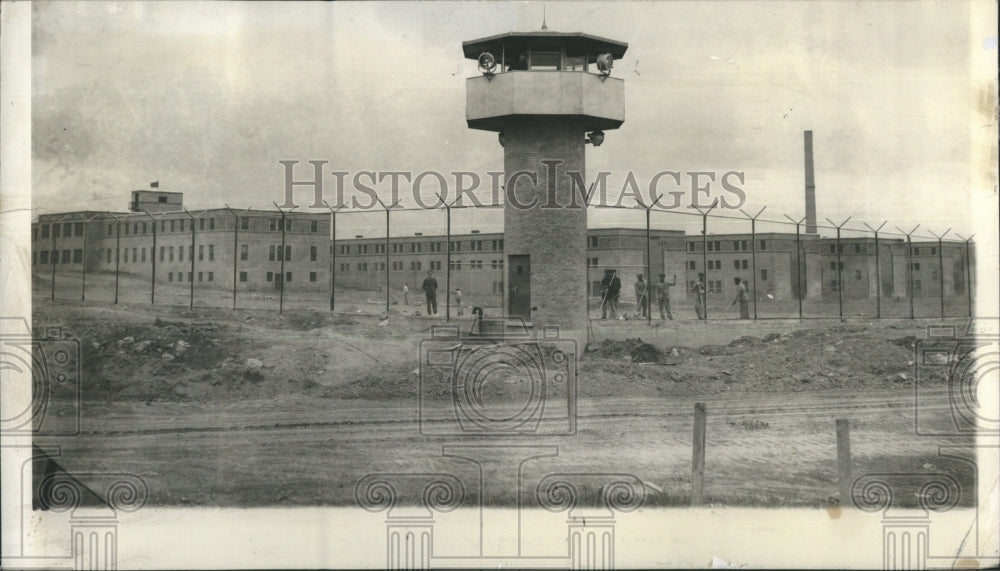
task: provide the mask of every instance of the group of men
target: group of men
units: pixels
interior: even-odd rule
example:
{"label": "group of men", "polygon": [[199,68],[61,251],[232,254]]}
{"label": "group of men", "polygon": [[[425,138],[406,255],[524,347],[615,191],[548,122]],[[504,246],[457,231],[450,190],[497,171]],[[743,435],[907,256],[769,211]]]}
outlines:
{"label": "group of men", "polygon": [[[640,317],[649,317],[650,301],[654,298],[657,302],[661,320],[669,319],[673,321],[673,315],[670,304],[670,287],[676,285],[676,273],[670,282],[665,282],[666,274],[659,274],[659,282],[649,287],[642,274],[638,274],[634,286],[637,303],[637,312]],[[606,269],[601,284],[602,305],[602,319],[607,319],[609,314],[612,319],[617,319],[619,301],[621,289],[621,281],[615,269]]]}
{"label": "group of men", "polygon": [[[638,274],[634,287],[638,317],[649,317],[651,299],[656,299],[661,320],[674,319],[670,303],[670,288],[676,285],[677,277],[675,273],[669,283],[665,279],[667,274],[659,274],[659,281],[650,287],[644,279],[643,274]],[[601,319],[606,320],[610,314],[611,319],[618,319],[618,306],[622,285],[615,269],[606,269],[601,284]],[[438,315],[436,294],[438,285],[432,271],[428,271],[422,285],[425,296],[428,315]],[[696,314],[699,320],[706,320],[706,293],[705,274],[700,272],[694,289]],[[750,299],[745,282],[737,276],[734,280],[737,287],[737,294],[731,305],[740,304],[740,319],[749,319],[749,303]],[[459,316],[463,316],[462,295],[461,289],[456,289],[455,296]],[[404,283],[403,290],[404,305],[409,305],[409,285]]]}
{"label": "group of men", "polygon": [[[672,277],[671,283],[665,281],[665,274],[659,274],[659,282],[649,287],[642,274],[638,274],[634,287],[638,317],[649,317],[651,299],[657,301],[661,320],[668,319],[673,320],[670,302],[670,287],[676,285],[676,273]],[[611,319],[617,319],[619,301],[621,289],[621,282],[615,269],[606,269],[601,283],[602,305],[602,319],[607,319],[610,313]],[[694,289],[695,297],[694,301],[697,318],[704,321],[707,317],[706,304],[706,286],[704,273],[699,273]],[[749,312],[750,298],[745,281],[738,277],[733,279],[738,291],[731,305],[740,304],[740,319],[750,319]]]}

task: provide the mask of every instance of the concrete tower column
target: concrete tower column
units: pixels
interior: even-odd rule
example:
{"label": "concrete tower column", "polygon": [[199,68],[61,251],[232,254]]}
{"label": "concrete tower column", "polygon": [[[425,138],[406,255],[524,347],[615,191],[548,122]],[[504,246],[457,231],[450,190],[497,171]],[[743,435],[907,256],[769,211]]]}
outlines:
{"label": "concrete tower column", "polygon": [[569,173],[577,173],[576,180],[582,182],[585,168],[585,127],[579,119],[571,117],[552,117],[543,119],[515,118],[505,122],[504,162],[507,191],[504,224],[505,239],[504,250],[509,271],[518,271],[514,265],[520,256],[530,256],[530,316],[524,316],[527,321],[560,325],[570,329],[581,330],[586,327],[586,315],[581,310],[586,294],[586,279],[587,213],[583,198],[583,190]]}

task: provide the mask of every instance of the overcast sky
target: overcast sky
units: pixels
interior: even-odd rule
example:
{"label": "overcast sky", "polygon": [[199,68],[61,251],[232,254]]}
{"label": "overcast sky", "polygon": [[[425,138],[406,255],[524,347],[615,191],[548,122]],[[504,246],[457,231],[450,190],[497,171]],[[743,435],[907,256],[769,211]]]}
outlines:
{"label": "overcast sky", "polygon": [[[81,2],[34,3],[33,44],[33,201],[35,214],[78,209],[125,210],[130,192],[158,179],[162,190],[183,191],[188,208],[232,206],[262,208],[283,200],[283,160],[329,160],[328,170],[476,171],[502,171],[502,150],[493,133],[470,130],[465,125],[465,78],[479,75],[474,61],[463,59],[461,42],[504,32],[538,30],[542,22],[542,3],[301,3]],[[608,170],[611,200],[618,196],[630,170],[644,187],[657,171],[744,171],[747,211],[768,207],[765,218],[804,215],[802,130],[814,130],[818,217],[872,223],[970,232],[979,196],[995,192],[996,131],[995,76],[981,74],[982,60],[996,62],[995,22],[982,24],[984,2],[734,2],[546,3],[549,30],[581,31],[629,43],[629,49],[612,74],[626,81],[626,122],[598,148],[587,146],[587,171]],[[380,235],[381,214],[339,218],[344,234]],[[500,229],[499,210],[456,213],[459,228]],[[399,214],[407,232],[440,230],[442,213]],[[591,210],[591,224],[643,223],[639,214]],[[693,218],[663,215],[657,223],[694,231]],[[326,178],[328,200],[335,201],[333,177]],[[301,211],[312,202],[303,192]]]}

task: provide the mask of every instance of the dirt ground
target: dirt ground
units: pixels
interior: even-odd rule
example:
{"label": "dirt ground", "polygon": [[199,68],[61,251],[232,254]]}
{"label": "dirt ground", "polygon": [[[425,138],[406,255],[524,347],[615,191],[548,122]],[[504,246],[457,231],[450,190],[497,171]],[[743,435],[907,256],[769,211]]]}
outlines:
{"label": "dirt ground", "polygon": [[[476,465],[441,453],[445,445],[513,444],[481,467],[494,487],[482,494],[487,504],[514,505],[520,500],[517,479],[503,480],[518,453],[510,448],[558,445],[558,455],[524,464],[527,482],[556,471],[629,472],[644,481],[648,505],[684,505],[690,501],[691,447],[694,402],[706,402],[708,413],[705,491],[710,504],[764,506],[827,506],[837,502],[835,419],[850,419],[855,477],[872,472],[943,473],[955,477],[964,491],[974,491],[975,459],[939,455],[939,445],[971,445],[972,436],[932,437],[915,435],[915,415],[946,430],[952,422],[945,376],[938,368],[924,375],[919,392],[914,385],[914,343],[923,338],[926,322],[897,322],[859,325],[817,322],[815,328],[743,337],[725,345],[700,345],[656,346],[637,339],[591,343],[580,360],[576,395],[552,375],[539,401],[530,384],[515,374],[496,373],[469,402],[497,418],[514,418],[527,397],[544,403],[538,430],[527,436],[501,437],[470,432],[456,418],[447,370],[422,366],[421,347],[427,343],[434,320],[425,317],[290,311],[284,312],[155,306],[135,303],[53,302],[35,297],[34,326],[59,325],[82,343],[83,431],[76,437],[38,437],[36,441],[61,446],[61,463],[72,472],[116,471],[140,474],[150,486],[150,503],[161,505],[354,505],[354,484],[371,472],[447,472],[476,483]],[[570,399],[577,405],[575,431],[569,430]],[[552,362],[553,349],[542,347],[540,359]],[[974,505],[972,493],[963,493],[961,504]],[[901,502],[915,505],[919,489]]]}

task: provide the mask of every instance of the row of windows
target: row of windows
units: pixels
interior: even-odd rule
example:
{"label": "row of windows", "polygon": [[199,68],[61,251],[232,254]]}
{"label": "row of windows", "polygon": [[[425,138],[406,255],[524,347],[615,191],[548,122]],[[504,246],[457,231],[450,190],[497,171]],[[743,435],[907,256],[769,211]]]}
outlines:
{"label": "row of windows", "polygon": [[44,265],[49,264],[51,259],[54,264],[82,263],[83,259],[83,249],[75,249],[73,250],[58,250],[33,252],[32,259],[33,264],[39,263]]}
{"label": "row of windows", "polygon": [[42,224],[32,230],[32,239],[38,239],[38,231],[40,227],[41,239],[46,239],[52,236],[56,238],[73,236],[78,237],[83,236],[84,226],[83,222],[63,223]]}
{"label": "row of windows", "polygon": [[[390,248],[392,253],[419,253],[423,251],[425,242],[409,242],[407,243],[393,243]],[[467,251],[484,251],[484,240],[473,240],[468,242],[458,241],[451,241],[450,250],[457,253],[467,247]],[[354,254],[373,254],[386,253],[386,246],[383,242],[373,244],[359,244],[354,246]],[[429,252],[443,252],[443,242],[428,242],[427,246]],[[489,241],[493,251],[503,251],[503,239]],[[340,245],[339,254],[350,255],[351,251],[351,245]]]}
{"label": "row of windows", "polygon": [[[127,248],[121,249],[122,256],[120,260],[124,263],[145,263],[147,260],[147,248],[143,247],[132,247],[131,249]],[[206,250],[206,245],[198,245],[198,261],[205,261],[207,252],[207,259],[214,262],[215,256],[214,245],[208,245]],[[159,257],[159,261],[163,262],[167,261],[171,262],[175,261],[175,246],[160,246]],[[184,261],[185,257],[185,249],[188,253],[188,260],[192,260],[194,253],[193,246],[176,246],[177,261]],[[108,248],[106,251],[106,263],[111,263],[113,260],[115,249]],[[150,257],[154,249],[149,248]]]}
{"label": "row of windows", "polygon": [[[184,282],[185,272],[168,272],[167,276],[168,278],[168,282],[174,282],[176,277],[176,282]],[[204,281],[206,273],[198,271],[197,274],[197,281],[200,282]],[[207,282],[214,282],[214,272],[209,271],[207,274]],[[188,283],[192,281],[192,272],[186,272]]]}
{"label": "row of windows", "polygon": [[[358,262],[354,265],[347,263],[340,263],[339,266],[340,271],[348,272],[352,270],[352,266],[357,272],[364,272],[369,270],[369,266],[368,262]],[[483,260],[467,260],[464,267],[470,270],[483,270],[485,267]],[[409,271],[423,271],[424,266],[422,261],[411,261],[409,264]],[[459,260],[452,260],[449,266],[452,271],[461,271],[463,268],[463,261]],[[490,265],[490,269],[497,270],[501,270],[505,267],[503,260],[491,260]],[[442,270],[442,261],[428,261],[427,270]],[[390,266],[392,271],[406,271],[406,263],[397,261]],[[372,262],[372,271],[385,271],[386,266],[384,262]]]}
{"label": "row of windows", "polygon": [[[750,240],[735,240],[731,242],[732,246],[732,251],[749,251],[750,247]],[[707,241],[707,251],[712,252],[719,252],[723,251],[722,245],[723,241],[716,240],[712,241]],[[693,241],[687,242],[687,251],[692,252],[699,250],[698,246],[702,242]],[[758,251],[767,251],[767,240],[758,240]]]}
{"label": "row of windows", "polygon": [[[123,235],[145,235],[151,231],[155,222],[127,222],[123,223],[106,223],[106,236],[114,236],[120,227]],[[160,220],[159,232],[184,232],[194,229],[196,224],[195,219]],[[268,230],[273,231],[292,230],[295,221],[271,217],[268,221]],[[216,218],[197,218],[197,230],[216,230]],[[300,224],[308,224],[310,233],[317,233],[319,229],[318,221],[301,221]],[[240,217],[240,229],[249,231],[251,218]],[[48,225],[42,225],[42,238],[48,237]],[[78,223],[80,228],[78,235],[82,235],[82,223]],[[58,228],[56,232],[58,238]]]}
{"label": "row of windows", "polygon": [[[744,270],[749,269],[749,260],[745,259],[737,259],[733,261],[733,270]],[[707,270],[722,270],[722,260],[707,260]],[[687,269],[693,271],[697,269],[697,260],[687,260]]]}

